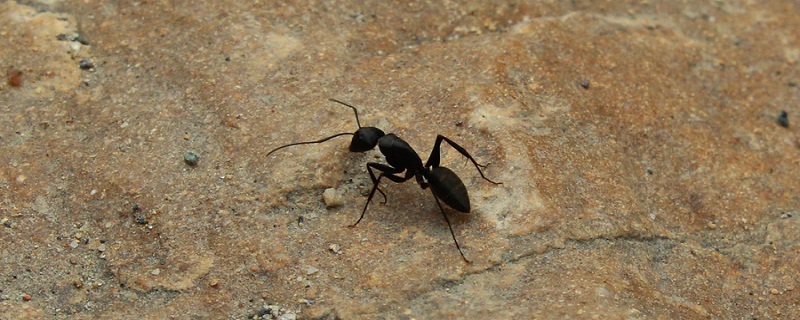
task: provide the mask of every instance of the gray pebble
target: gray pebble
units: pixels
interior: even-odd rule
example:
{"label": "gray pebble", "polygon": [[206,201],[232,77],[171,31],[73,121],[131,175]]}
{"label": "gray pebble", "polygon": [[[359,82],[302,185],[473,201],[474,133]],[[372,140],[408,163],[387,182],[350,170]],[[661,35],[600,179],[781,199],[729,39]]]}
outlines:
{"label": "gray pebble", "polygon": [[191,166],[193,166],[197,165],[200,159],[198,155],[193,152],[185,152],[183,156],[185,163]]}
{"label": "gray pebble", "polygon": [[85,69],[84,70],[93,68],[94,66],[93,62],[89,59],[88,58],[84,58],[79,61],[79,65],[81,69]]}
{"label": "gray pebble", "polygon": [[318,272],[319,270],[318,268],[311,266],[310,266],[306,268],[306,274],[308,275],[312,275]]}

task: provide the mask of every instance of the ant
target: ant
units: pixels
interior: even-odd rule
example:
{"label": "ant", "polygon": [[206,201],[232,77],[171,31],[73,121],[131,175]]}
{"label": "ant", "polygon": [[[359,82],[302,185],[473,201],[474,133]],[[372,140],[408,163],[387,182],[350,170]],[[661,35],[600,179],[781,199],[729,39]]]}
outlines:
{"label": "ant", "polygon": [[[465,256],[456,238],[451,224],[442,206],[441,202],[458,211],[464,213],[470,213],[470,202],[467,189],[459,177],[451,170],[440,165],[440,147],[442,142],[446,142],[473,163],[483,179],[493,184],[498,185],[503,183],[493,181],[485,177],[481,169],[487,167],[477,163],[475,159],[462,147],[448,138],[441,135],[437,135],[434,146],[428,159],[424,165],[420,157],[408,143],[392,133],[386,134],[377,127],[361,127],[357,109],[353,106],[335,99],[328,99],[353,109],[359,129],[353,133],[346,132],[333,135],[329,137],[314,141],[292,143],[278,147],[267,153],[268,156],[280,149],[298,145],[322,143],[336,137],[347,135],[353,135],[349,148],[350,152],[366,152],[378,146],[389,165],[375,162],[368,162],[367,167],[373,185],[359,219],[351,227],[355,227],[363,218],[376,190],[382,194],[386,203],[386,195],[379,188],[380,180],[384,177],[396,183],[402,183],[414,177],[422,189],[430,188],[438,206],[448,226],[456,246],[463,260],[467,263],[471,263]],[[377,178],[373,169],[380,172]]]}

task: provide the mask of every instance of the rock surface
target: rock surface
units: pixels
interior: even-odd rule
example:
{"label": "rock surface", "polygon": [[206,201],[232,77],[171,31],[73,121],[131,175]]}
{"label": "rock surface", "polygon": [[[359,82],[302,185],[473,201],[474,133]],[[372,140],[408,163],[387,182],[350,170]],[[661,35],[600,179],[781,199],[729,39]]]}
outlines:
{"label": "rock surface", "polygon": [[[0,4],[0,59],[6,79],[0,83],[0,251],[0,319],[29,318],[400,318],[760,318],[800,319],[800,136],[796,124],[800,109],[800,7],[793,1],[747,2],[602,1],[542,2],[305,2],[221,1],[211,4],[168,1],[10,1]],[[291,147],[266,157],[267,151],[290,142],[315,140],[357,128],[352,111],[327,99],[339,99],[359,107],[360,123],[402,136],[426,159],[439,133],[466,147],[498,186],[489,184],[450,146],[443,146],[443,164],[458,173],[470,192],[472,212],[464,215],[447,208],[457,238],[472,264],[462,262],[433,197],[414,182],[381,184],[388,201],[377,195],[362,222],[353,229],[372,184],[364,164],[384,161],[378,150],[359,155],[347,151],[348,136],[317,145]],[[333,187],[344,204],[327,209],[321,194]],[[203,158],[193,167],[183,161],[188,151]],[[775,120],[786,110],[788,127]]]}

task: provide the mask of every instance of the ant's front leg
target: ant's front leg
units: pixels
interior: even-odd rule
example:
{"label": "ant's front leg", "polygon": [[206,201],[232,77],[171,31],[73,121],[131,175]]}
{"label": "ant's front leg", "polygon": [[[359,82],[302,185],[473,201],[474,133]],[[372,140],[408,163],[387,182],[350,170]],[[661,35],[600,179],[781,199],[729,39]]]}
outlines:
{"label": "ant's front leg", "polygon": [[[379,163],[369,162],[367,166],[368,171],[373,182],[373,187],[369,194],[368,199],[357,222],[349,227],[355,227],[363,218],[370,202],[379,186],[380,180],[382,177],[386,177],[391,180],[397,183],[401,183],[407,181],[411,177],[405,177],[397,176],[396,174],[400,173],[405,169],[399,169],[383,164]],[[376,178],[372,168],[381,171],[380,175]]]}
{"label": "ant's front leg", "polygon": [[440,166],[440,148],[442,141],[445,141],[461,154],[470,160],[475,166],[482,178],[491,183],[496,185],[503,183],[493,181],[485,177],[481,169],[483,166],[484,168],[487,166],[478,164],[474,158],[468,153],[466,149],[462,147],[448,138],[441,135],[437,135],[434,146],[430,155],[425,165],[426,168],[435,168]]}

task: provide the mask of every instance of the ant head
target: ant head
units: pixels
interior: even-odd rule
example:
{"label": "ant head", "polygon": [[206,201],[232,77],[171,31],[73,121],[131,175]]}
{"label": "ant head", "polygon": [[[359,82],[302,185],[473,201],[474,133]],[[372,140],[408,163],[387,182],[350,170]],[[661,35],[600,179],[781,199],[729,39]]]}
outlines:
{"label": "ant head", "polygon": [[349,149],[352,152],[364,152],[373,149],[377,146],[378,139],[385,135],[383,131],[375,127],[361,127],[354,133]]}

